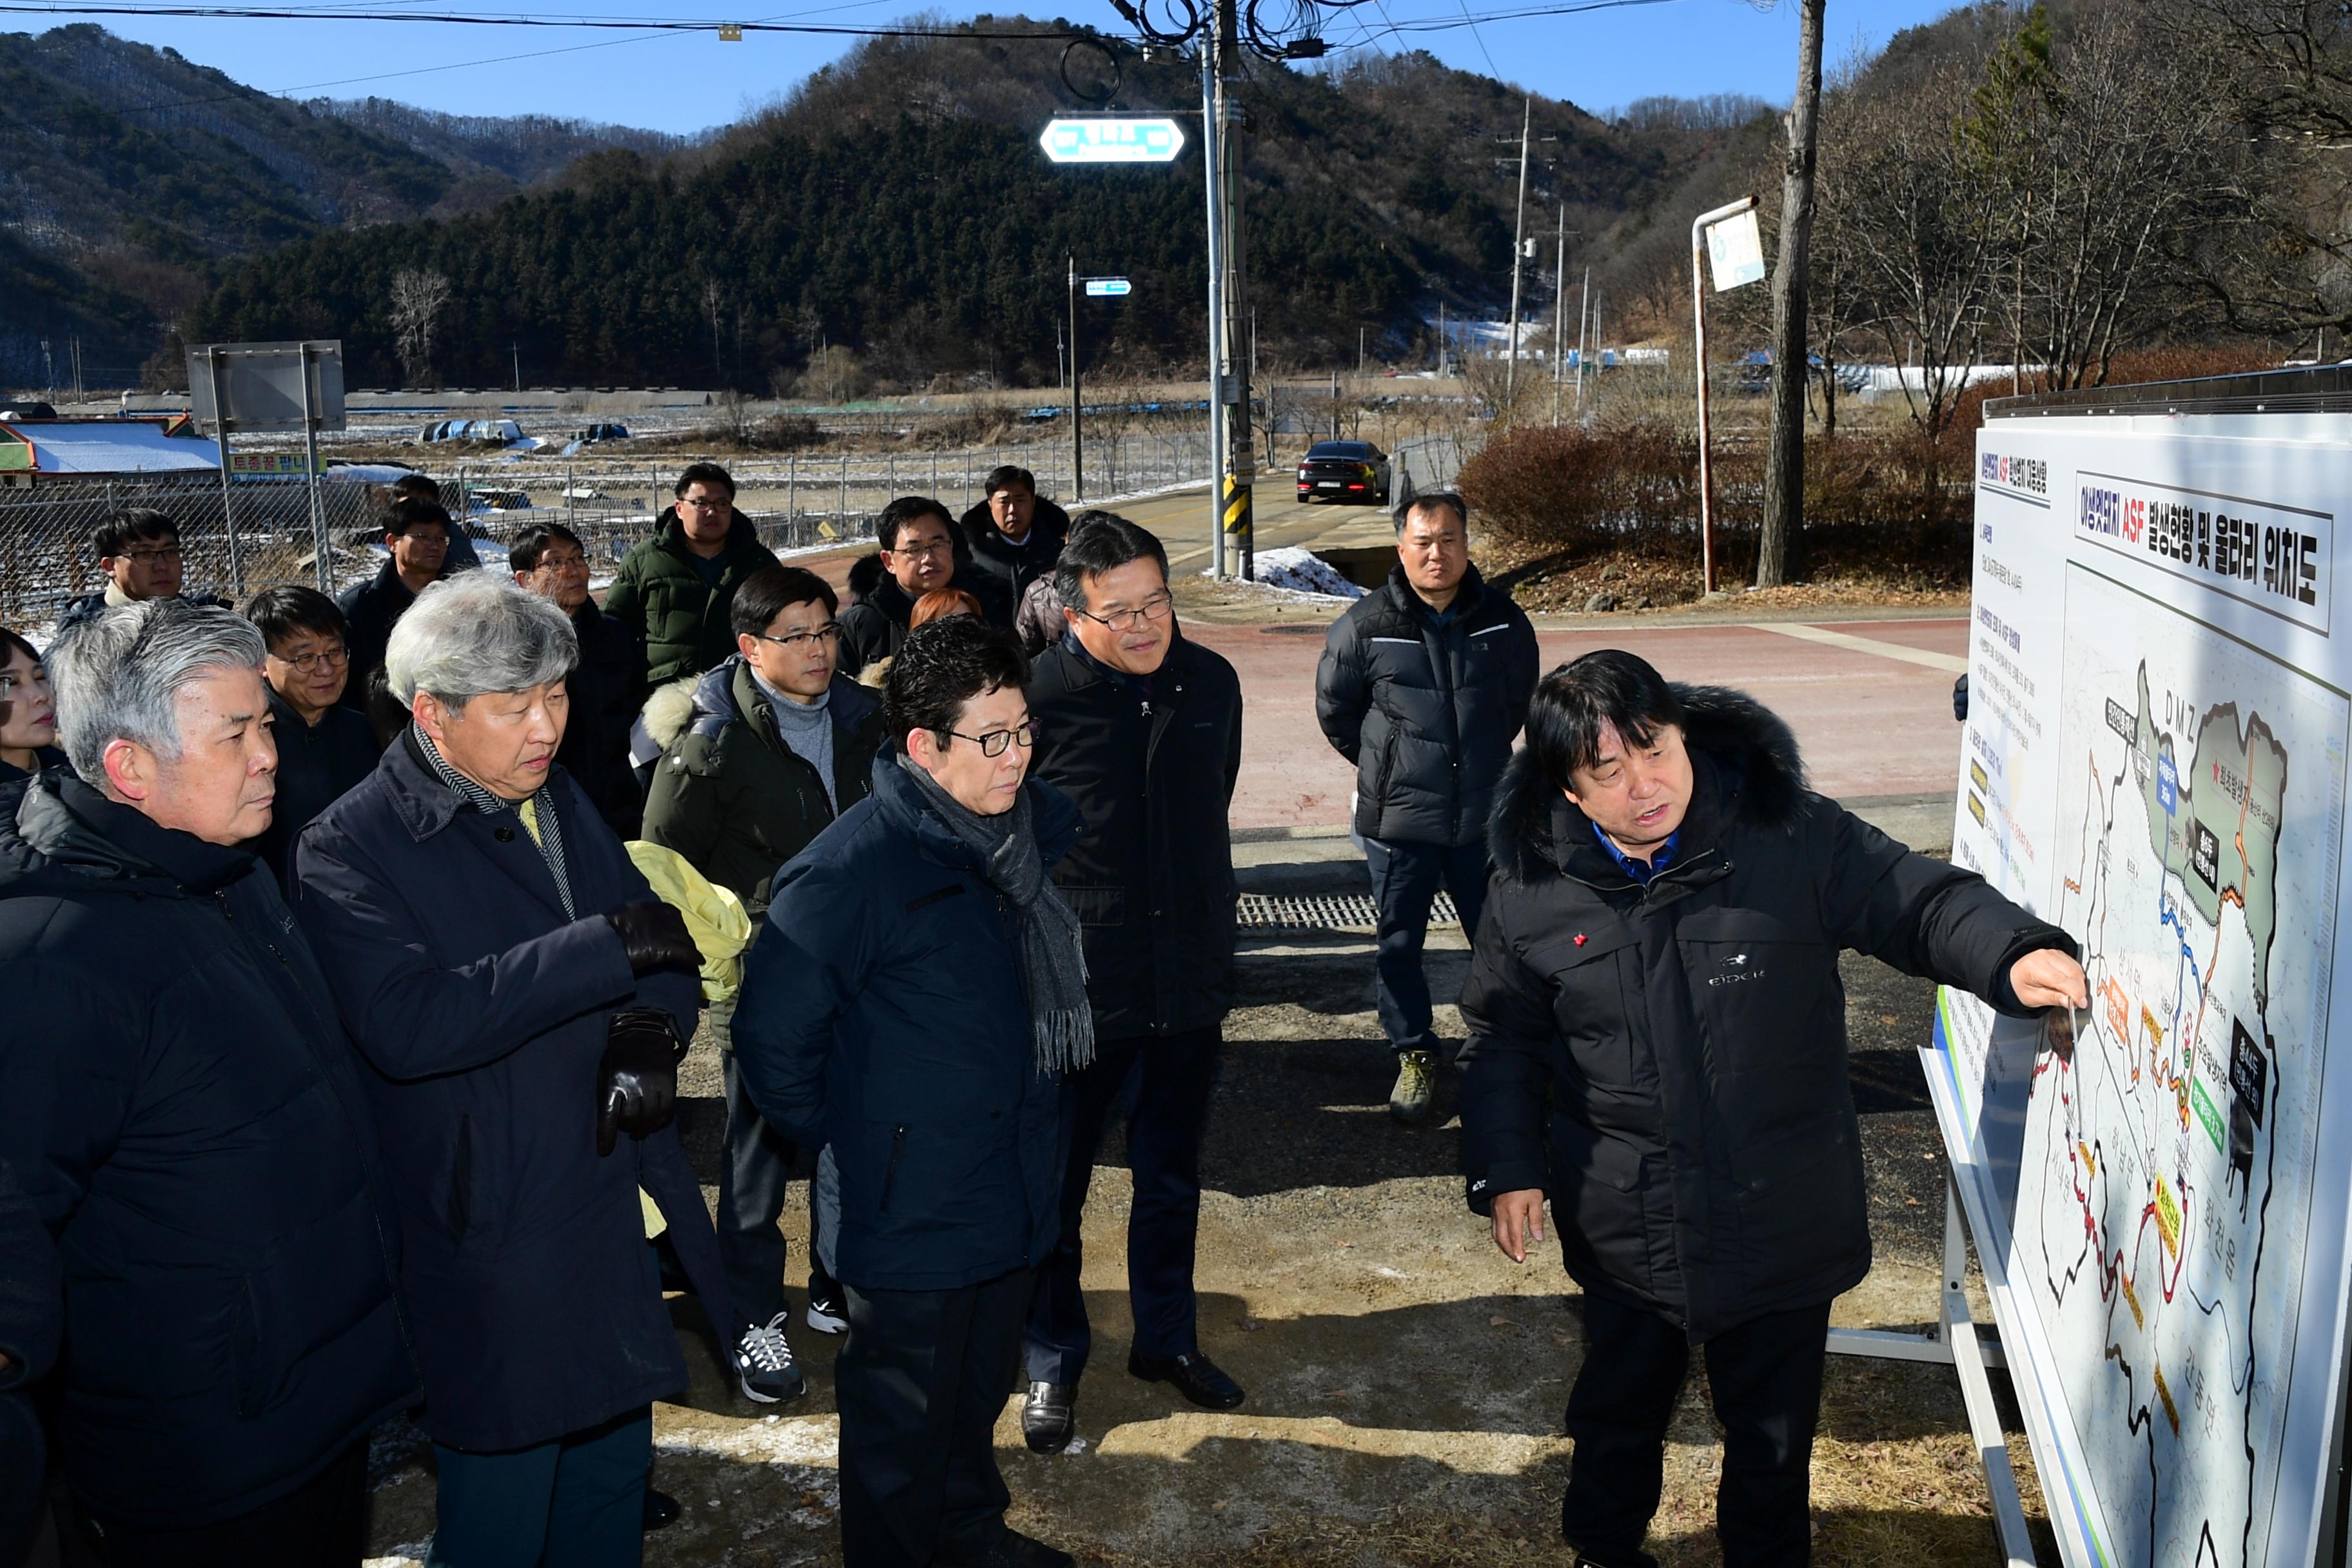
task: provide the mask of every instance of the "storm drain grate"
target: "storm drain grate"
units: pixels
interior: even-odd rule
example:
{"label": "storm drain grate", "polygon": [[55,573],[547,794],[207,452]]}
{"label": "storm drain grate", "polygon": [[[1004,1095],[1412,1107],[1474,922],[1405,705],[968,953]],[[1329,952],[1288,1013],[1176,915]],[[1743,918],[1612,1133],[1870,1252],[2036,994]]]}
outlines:
{"label": "storm drain grate", "polygon": [[[1237,902],[1237,922],[1242,929],[1255,931],[1323,931],[1370,928],[1377,925],[1377,907],[1370,894],[1318,895],[1307,894],[1242,894]],[[1448,894],[1440,892],[1433,904],[1431,924],[1459,924],[1459,918]]]}

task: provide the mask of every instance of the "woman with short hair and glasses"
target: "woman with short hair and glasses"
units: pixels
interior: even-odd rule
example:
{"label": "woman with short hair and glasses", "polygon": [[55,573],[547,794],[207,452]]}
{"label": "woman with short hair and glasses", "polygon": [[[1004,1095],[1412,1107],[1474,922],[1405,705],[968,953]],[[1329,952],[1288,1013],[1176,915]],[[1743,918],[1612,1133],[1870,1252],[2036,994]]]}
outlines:
{"label": "woman with short hair and glasses", "polygon": [[56,709],[44,663],[32,645],[16,633],[0,628],[0,786],[26,779],[47,768],[65,764],[68,760],[57,745]]}
{"label": "woman with short hair and glasses", "polygon": [[1001,1568],[1069,1568],[1070,1555],[1008,1530],[993,1434],[1011,1379],[1036,1268],[1052,1248],[1058,1219],[1059,1079],[1094,1059],[1094,1038],[1077,917],[1047,874],[1079,830],[1078,812],[1062,794],[1025,778],[1034,739],[1024,698],[1028,664],[1009,634],[952,616],[910,632],[898,652],[883,702],[890,745],[874,768],[873,792],[785,866],[748,958],[733,1029],[740,1080],[762,1115],[790,1137],[829,1145],[840,1179],[835,1263],[844,1288],[849,1334],[835,1363],[843,1562],[851,1568],[912,1568],[948,1562]]}
{"label": "woman with short hair and glasses", "polygon": [[290,584],[264,590],[248,600],[243,613],[261,632],[268,652],[264,667],[278,755],[277,800],[270,828],[249,847],[267,862],[284,884],[291,846],[303,826],[373,771],[380,752],[373,730],[362,713],[340,702],[350,673],[349,630],[345,615],[333,600],[313,588]]}
{"label": "woman with short hair and glasses", "polygon": [[[644,814],[644,837],[677,852],[709,879],[735,892],[755,922],[764,913],[776,871],[849,807],[866,797],[882,734],[881,704],[875,695],[838,673],[837,598],[827,582],[803,568],[779,565],[754,573],[738,588],[730,606],[738,652],[698,680],[676,682],[647,705],[646,726],[665,745]],[[804,1385],[786,1335],[785,1247],[777,1226],[798,1153],[791,1142],[766,1125],[744,1093],[731,1046],[732,996],[711,1004],[706,1016],[720,1050],[728,1114],[718,1213],[719,1247],[741,1322],[733,1326],[737,1376],[748,1398],[763,1404],[795,1398]],[[839,1293],[824,1264],[825,1230],[814,1182],[806,1323],[820,1333],[839,1333],[845,1325]]]}

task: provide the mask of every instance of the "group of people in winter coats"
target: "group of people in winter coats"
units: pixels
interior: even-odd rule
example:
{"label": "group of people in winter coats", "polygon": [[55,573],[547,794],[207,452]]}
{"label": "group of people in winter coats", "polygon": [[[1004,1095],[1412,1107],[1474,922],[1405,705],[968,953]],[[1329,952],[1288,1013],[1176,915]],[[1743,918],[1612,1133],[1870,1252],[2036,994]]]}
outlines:
{"label": "group of people in winter coats", "polygon": [[[30,1526],[41,1443],[55,1444],[55,1548],[67,1562],[355,1563],[364,1544],[369,1433],[405,1411],[433,1445],[444,1568],[635,1563],[656,1506],[650,1409],[688,1378],[665,1290],[697,1295],[748,1400],[800,1396],[779,1221],[793,1179],[812,1194],[803,1321],[844,1339],[836,1362],[843,1558],[854,1568],[1068,1564],[1068,1553],[1010,1529],[992,1433],[1014,1386],[1027,1446],[1050,1455],[1074,1440],[1091,1349],[1078,1218],[1113,1108],[1128,1121],[1129,1373],[1212,1410],[1248,1396],[1200,1347],[1193,1283],[1202,1143],[1237,969],[1228,811],[1242,765],[1242,689],[1231,664],[1183,635],[1160,542],[1111,513],[1064,517],[1014,468],[966,516],[908,497],[883,514],[877,578],[856,603],[761,546],[724,471],[700,464],[596,607],[578,540],[557,529],[515,542],[508,573],[446,571],[448,515],[421,495],[398,504],[373,599],[273,590],[242,616],[167,593],[87,608],[46,652],[0,652],[0,1560]],[[1440,891],[1475,933],[1459,1065],[1467,1199],[1517,1262],[1551,1218],[1585,1301],[1588,1350],[1568,1408],[1575,1451],[1562,1527],[1580,1562],[1635,1568],[1659,1497],[1664,1434],[1695,1345],[1727,1432],[1719,1520],[1729,1563],[1801,1563],[1828,1301],[1860,1279],[1870,1257],[1836,955],[1853,947],[2021,1012],[2083,1000],[2070,942],[1967,873],[1910,853],[1809,789],[1787,727],[1738,693],[1674,685],[1631,654],[1593,653],[1541,676],[1533,627],[1472,565],[1460,499],[1425,494],[1400,510],[1398,568],[1331,628],[1317,683],[1319,723],[1358,771],[1355,818],[1379,902],[1378,1012],[1400,1067],[1391,1110],[1421,1121],[1440,1061],[1420,949]],[[678,1066],[698,1026],[719,1046],[728,1117],[715,1223],[674,1122]],[[342,699],[366,657],[373,698]]]}

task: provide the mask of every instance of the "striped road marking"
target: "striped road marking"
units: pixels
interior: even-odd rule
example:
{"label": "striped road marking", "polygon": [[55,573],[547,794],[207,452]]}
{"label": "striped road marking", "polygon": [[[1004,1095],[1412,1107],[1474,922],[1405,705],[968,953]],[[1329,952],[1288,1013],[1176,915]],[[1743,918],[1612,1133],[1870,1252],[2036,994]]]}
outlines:
{"label": "striped road marking", "polygon": [[1797,622],[1774,622],[1767,623],[1742,623],[1749,628],[1906,662],[1951,674],[1965,674],[1969,667],[1966,658],[1874,639]]}

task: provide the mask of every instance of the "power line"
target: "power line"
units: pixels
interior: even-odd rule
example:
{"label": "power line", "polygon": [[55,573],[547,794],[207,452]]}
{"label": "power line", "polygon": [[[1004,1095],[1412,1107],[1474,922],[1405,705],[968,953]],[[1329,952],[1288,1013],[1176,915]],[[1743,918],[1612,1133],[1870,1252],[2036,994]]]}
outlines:
{"label": "power line", "polygon": [[[649,34],[718,32],[722,26],[753,32],[856,37],[965,38],[982,41],[1055,41],[1080,35],[1107,36],[1084,28],[982,29],[970,26],[878,26],[782,21],[734,21],[648,17],[596,17],[525,13],[497,14],[368,10],[331,6],[110,4],[53,0],[0,0],[0,14],[218,19],[418,23],[490,27],[582,29]],[[1380,30],[1393,35],[1446,31],[1487,23],[1582,14],[1633,6],[1678,3],[1675,0],[1565,0],[1556,3],[1472,15],[1465,6],[1460,19],[1439,16],[1390,23]]]}

